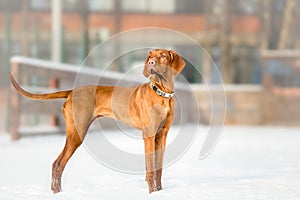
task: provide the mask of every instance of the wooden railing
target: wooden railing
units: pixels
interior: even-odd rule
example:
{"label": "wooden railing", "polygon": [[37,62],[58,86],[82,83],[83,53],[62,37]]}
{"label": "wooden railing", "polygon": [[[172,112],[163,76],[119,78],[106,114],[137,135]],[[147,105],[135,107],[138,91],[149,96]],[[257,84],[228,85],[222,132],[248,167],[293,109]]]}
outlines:
{"label": "wooden railing", "polygon": [[[11,71],[18,82],[23,88],[31,92],[38,93],[46,93],[55,91],[72,89],[79,86],[92,84],[111,85],[119,85],[126,86],[138,84],[149,81],[141,75],[133,76],[134,75],[129,76],[116,72],[112,72],[106,73],[102,70],[89,67],[83,67],[72,65],[52,62],[24,57],[11,57]],[[30,133],[45,133],[60,132],[64,130],[64,124],[61,109],[64,100],[38,101],[33,101],[20,96],[13,88],[11,94],[10,113],[10,123],[9,127],[12,140],[17,140],[23,135]],[[177,83],[176,96],[182,96],[180,104],[177,104],[175,108],[175,123],[183,123],[191,121],[190,113],[194,111],[196,107],[196,105],[192,108],[189,102],[192,94],[191,90],[186,90],[185,86],[181,86]],[[111,128],[116,127],[116,123],[108,119],[101,119],[101,128]],[[42,120],[44,120],[41,126],[37,125]],[[31,123],[25,121],[31,119]]]}

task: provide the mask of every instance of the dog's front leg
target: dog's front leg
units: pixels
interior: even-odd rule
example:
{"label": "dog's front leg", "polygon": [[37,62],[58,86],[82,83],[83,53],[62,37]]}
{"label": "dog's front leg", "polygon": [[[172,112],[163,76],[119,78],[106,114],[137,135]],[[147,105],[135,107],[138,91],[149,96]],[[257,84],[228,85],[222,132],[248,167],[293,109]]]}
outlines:
{"label": "dog's front leg", "polygon": [[148,184],[149,189],[149,193],[151,193],[157,191],[156,185],[155,182],[156,182],[154,177],[155,165],[155,136],[151,136],[147,137],[148,136],[144,137],[145,154],[146,166],[146,180]]}
{"label": "dog's front leg", "polygon": [[168,115],[163,128],[156,134],[155,139],[155,177],[157,190],[162,190],[162,186],[161,181],[163,165],[164,152],[165,152],[166,141],[167,135],[174,118],[173,114],[170,114]]}
{"label": "dog's front leg", "polygon": [[166,139],[169,128],[164,128],[156,135],[155,140],[155,175],[156,187],[158,191],[161,190],[162,190],[162,186],[161,181],[163,164],[164,150],[165,152]]}
{"label": "dog's front leg", "polygon": [[145,127],[143,130],[143,134],[145,150],[146,166],[146,180],[148,184],[149,188],[149,193],[151,193],[160,190],[158,187],[160,184],[160,189],[161,187],[160,180],[158,185],[157,183],[157,177],[156,172],[157,168],[156,159],[156,137],[159,130],[164,128],[165,122],[166,122],[167,114],[162,106],[158,105],[154,105],[149,112],[150,116],[152,120],[149,126]]}

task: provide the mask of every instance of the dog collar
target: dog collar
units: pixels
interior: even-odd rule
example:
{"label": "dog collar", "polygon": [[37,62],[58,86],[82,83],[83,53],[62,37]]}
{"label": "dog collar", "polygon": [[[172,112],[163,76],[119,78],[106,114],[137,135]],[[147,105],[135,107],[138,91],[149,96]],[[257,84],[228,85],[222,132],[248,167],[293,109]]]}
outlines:
{"label": "dog collar", "polygon": [[174,96],[174,92],[170,93],[165,92],[156,87],[151,81],[150,83],[150,87],[155,91],[157,95],[167,98],[169,98],[169,99],[173,97]]}

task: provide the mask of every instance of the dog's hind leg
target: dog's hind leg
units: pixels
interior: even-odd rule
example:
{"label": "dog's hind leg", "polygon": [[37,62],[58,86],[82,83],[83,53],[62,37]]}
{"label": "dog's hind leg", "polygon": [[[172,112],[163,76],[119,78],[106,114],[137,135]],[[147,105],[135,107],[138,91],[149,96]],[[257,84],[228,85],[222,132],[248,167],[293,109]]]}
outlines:
{"label": "dog's hind leg", "polygon": [[[63,150],[53,164],[52,169],[52,181],[51,188],[55,194],[61,191],[61,177],[64,169],[68,161],[75,151],[82,143],[87,132],[89,126],[93,119],[92,116],[92,112],[88,109],[82,109],[81,107],[75,108],[74,104],[70,101],[65,103],[63,110],[66,126],[66,142]],[[72,112],[77,109],[83,112]]]}
{"label": "dog's hind leg", "polygon": [[61,191],[61,177],[66,164],[75,151],[81,144],[82,142],[78,135],[76,130],[65,130],[70,133],[67,133],[67,135],[71,135],[70,136],[66,138],[66,141],[65,146],[63,150],[55,161],[52,166],[52,181],[51,188],[54,193],[57,193]]}

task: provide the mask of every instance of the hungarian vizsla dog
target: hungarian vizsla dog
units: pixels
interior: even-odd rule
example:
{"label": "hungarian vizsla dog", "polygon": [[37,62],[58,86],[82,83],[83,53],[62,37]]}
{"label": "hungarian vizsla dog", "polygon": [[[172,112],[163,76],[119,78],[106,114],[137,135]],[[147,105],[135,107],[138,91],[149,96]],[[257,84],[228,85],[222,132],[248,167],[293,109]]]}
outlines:
{"label": "hungarian vizsla dog", "polygon": [[162,190],[161,178],[162,174],[163,158],[166,142],[167,133],[173,121],[174,113],[174,76],[178,75],[185,66],[185,62],[178,54],[171,50],[157,49],[150,51],[145,62],[143,73],[145,77],[150,77],[150,82],[132,87],[100,86],[84,86],[71,90],[45,94],[32,94],[22,89],[10,73],[11,82],[18,92],[24,96],[33,99],[41,100],[62,98],[66,98],[63,108],[63,112],[66,126],[66,142],[63,150],[53,164],[52,171],[52,181],[51,188],[54,193],[61,192],[61,177],[66,164],[75,151],[82,143],[88,130],[89,126],[96,118],[103,117],[109,117],[123,122],[132,127],[142,130],[145,148],[146,172],[146,179],[149,189],[149,193],[156,191]]}

